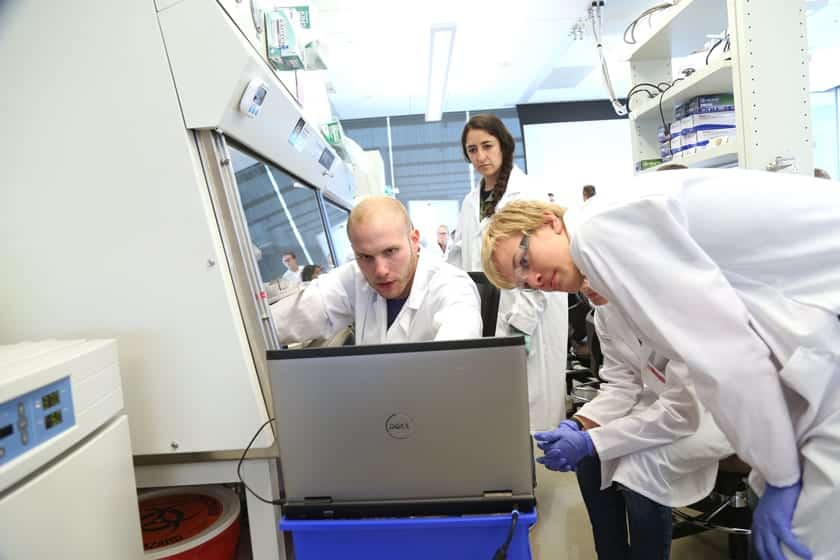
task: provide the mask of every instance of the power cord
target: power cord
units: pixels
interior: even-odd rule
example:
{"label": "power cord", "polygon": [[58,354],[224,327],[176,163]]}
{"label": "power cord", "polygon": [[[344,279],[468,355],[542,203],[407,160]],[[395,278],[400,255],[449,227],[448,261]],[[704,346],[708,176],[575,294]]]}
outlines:
{"label": "power cord", "polygon": [[662,102],[664,97],[664,93],[669,89],[674,86],[677,82],[683,80],[683,78],[677,78],[671,82],[668,86],[661,90],[661,91],[658,103],[658,107],[660,116],[664,131],[667,136],[668,140],[668,145],[669,153],[671,152],[672,146],[671,123],[666,123],[662,106]]}
{"label": "power cord", "polygon": [[[640,21],[646,17],[648,17],[648,23],[650,26],[651,18],[656,12],[673,7],[674,3],[668,2],[655,5],[647,9],[634,19],[626,28],[623,35],[624,42],[628,44],[636,44],[635,32],[636,28]],[[628,32],[629,34],[629,40],[628,37]]]}
{"label": "power cord", "polygon": [[[265,427],[275,420],[275,418],[271,418],[261,425],[249,442],[243,452],[237,464],[237,475],[240,481],[248,492],[262,502],[272,505],[282,505],[282,500],[267,500],[250,488],[243,478],[241,472],[241,466],[248,452],[256,439]],[[511,544],[518,521],[519,513],[515,508],[512,512],[511,524],[505,541],[494,554],[493,560],[506,560],[509,546]]]}
{"label": "power cord", "polygon": [[632,96],[640,92],[644,92],[648,94],[648,98],[650,99],[655,97],[661,93],[661,84],[655,84],[648,82],[641,82],[636,84],[630,89],[625,97],[626,101],[626,109],[627,113],[631,112],[630,104]]}
{"label": "power cord", "polygon": [[512,513],[511,525],[507,537],[505,541],[499,549],[497,549],[493,556],[493,560],[506,560],[507,558],[508,549],[512,541],[518,520],[519,514],[518,510],[514,509]]}
{"label": "power cord", "polygon": [[262,497],[252,490],[244,480],[241,473],[241,468],[243,461],[246,457],[248,451],[256,439],[265,427],[276,419],[270,418],[258,429],[244,450],[237,464],[237,475],[240,481],[249,493],[250,492],[256,498],[265,503],[272,505],[282,505],[282,500],[268,500]]}
{"label": "power cord", "polygon": [[633,86],[628,92],[626,98],[626,103],[627,113],[631,112],[631,98],[636,94],[640,92],[644,92],[648,94],[649,99],[658,96],[658,109],[663,129],[665,134],[668,138],[669,146],[669,152],[671,147],[670,124],[665,120],[662,104],[664,93],[684,78],[677,78],[670,82],[665,81],[654,84],[650,82],[641,82]]}
{"label": "power cord", "polygon": [[727,52],[730,48],[730,39],[728,33],[722,37],[715,42],[709,49],[706,55],[705,60],[705,64],[708,65],[709,63],[710,56],[715,49],[720,45],[723,44],[722,48],[723,52]]}
{"label": "power cord", "polygon": [[603,30],[602,9],[604,5],[604,0],[593,0],[588,11],[588,19],[591,25],[593,34],[600,63],[600,67],[603,81],[613,108],[617,115],[622,116],[627,114],[626,106],[621,103],[616,97],[610,75],[605,55],[603,49]]}

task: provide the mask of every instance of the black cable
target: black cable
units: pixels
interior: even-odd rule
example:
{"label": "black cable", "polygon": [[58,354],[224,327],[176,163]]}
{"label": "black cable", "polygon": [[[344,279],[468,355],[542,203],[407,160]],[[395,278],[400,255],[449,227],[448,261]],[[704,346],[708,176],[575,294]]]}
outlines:
{"label": "black cable", "polygon": [[[639,22],[646,17],[651,18],[653,14],[659,11],[664,10],[673,6],[673,3],[667,2],[650,7],[644,11],[632,21],[624,30],[623,39],[626,44],[636,44],[635,31]],[[628,31],[630,35],[630,39],[627,39]],[[650,26],[650,19],[648,21]]]}
{"label": "black cable", "polygon": [[283,500],[267,500],[259,495],[248,486],[241,474],[241,466],[243,461],[246,457],[248,451],[265,426],[266,426],[276,419],[270,418],[259,428],[243,451],[242,455],[239,460],[237,466],[237,475],[240,481],[246,489],[248,491],[256,498],[265,503],[272,505],[281,505]]}
{"label": "black cable", "polygon": [[[639,82],[632,87],[628,92],[628,95],[635,90],[640,87],[645,87],[652,88],[658,92],[662,90],[659,85],[649,82]],[[661,82],[664,83],[666,82]]]}
{"label": "black cable", "polygon": [[514,535],[514,531],[518,521],[519,513],[515,508],[512,512],[512,516],[511,525],[506,539],[502,546],[494,553],[492,560],[506,560],[508,549],[512,541]]}
{"label": "black cable", "polygon": [[[648,98],[652,98],[659,94],[660,97],[660,113],[662,116],[661,101],[661,95],[672,85],[667,82],[660,82],[659,84],[655,84],[648,82],[640,82],[632,87],[628,92],[626,96],[626,105],[629,114],[630,112],[630,101],[632,96],[642,91],[648,94]],[[651,88],[657,93],[655,94],[649,89],[640,89],[642,88]],[[663,83],[667,87],[661,87]],[[665,125],[663,115],[663,126]]]}
{"label": "black cable", "polygon": [[633,87],[629,90],[625,96],[625,98],[628,98],[638,91],[643,91],[649,94],[650,97],[654,97],[659,94],[659,90],[654,87],[656,86],[645,84],[640,84]]}
{"label": "black cable", "polygon": [[659,112],[664,131],[668,138],[668,148],[670,154],[672,147],[672,137],[670,129],[671,125],[665,122],[664,113],[662,106],[662,102],[664,97],[664,93],[671,88],[675,84],[684,78],[677,78],[671,82],[668,87],[663,90],[659,97],[658,104]]}
{"label": "black cable", "polygon": [[582,295],[578,292],[568,294],[575,299],[576,299],[576,302],[569,306],[567,310],[571,310],[574,309],[583,304],[584,300]]}
{"label": "black cable", "polygon": [[[632,21],[624,30],[623,39],[626,44],[635,44],[636,42],[634,35],[635,27],[637,20]],[[629,41],[627,37],[628,31],[630,32],[631,36]]]}
{"label": "black cable", "polygon": [[649,98],[655,97],[655,94],[650,91],[650,89],[640,89],[643,88],[651,88],[657,92],[657,95],[661,91],[658,85],[648,82],[641,82],[636,84],[630,89],[625,97],[626,101],[625,103],[628,113],[630,113],[630,100],[633,95],[639,91],[643,91],[648,93]]}
{"label": "black cable", "polygon": [[716,47],[718,47],[724,40],[723,36],[722,38],[717,40],[710,48],[707,53],[705,59],[705,64],[708,65],[710,56]]}
{"label": "black cable", "polygon": [[627,108],[628,113],[632,112],[631,111],[631,107],[630,105],[632,96],[638,93],[647,93],[649,99],[656,96],[648,90],[644,89],[639,89],[627,95],[625,104]]}
{"label": "black cable", "polygon": [[659,96],[658,103],[658,108],[662,124],[664,129],[669,133],[670,126],[666,122],[664,116],[664,112],[662,107],[662,103],[664,96],[665,91],[670,88],[666,88]]}

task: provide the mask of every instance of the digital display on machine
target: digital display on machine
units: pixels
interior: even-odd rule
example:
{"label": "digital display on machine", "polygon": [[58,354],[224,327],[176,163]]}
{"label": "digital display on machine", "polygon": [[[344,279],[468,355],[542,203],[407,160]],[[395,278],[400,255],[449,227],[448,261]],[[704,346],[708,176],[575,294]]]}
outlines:
{"label": "digital display on machine", "polygon": [[52,428],[52,427],[62,423],[62,414],[60,410],[58,410],[44,417],[45,427],[48,429]]}
{"label": "digital display on machine", "polygon": [[42,408],[47,409],[55,406],[60,403],[60,398],[59,391],[55,390],[48,394],[43,396],[41,399]]}
{"label": "digital display on machine", "polygon": [[264,101],[267,94],[267,89],[261,87],[257,89],[257,90],[253,98],[253,103],[257,105],[262,105]]}
{"label": "digital display on machine", "polygon": [[324,168],[329,169],[334,161],[335,157],[333,153],[326,149],[324,149],[319,159],[319,162]]}
{"label": "digital display on machine", "polygon": [[13,425],[9,424],[0,428],[0,440],[1,440],[9,436],[13,433],[14,429],[13,430]]}

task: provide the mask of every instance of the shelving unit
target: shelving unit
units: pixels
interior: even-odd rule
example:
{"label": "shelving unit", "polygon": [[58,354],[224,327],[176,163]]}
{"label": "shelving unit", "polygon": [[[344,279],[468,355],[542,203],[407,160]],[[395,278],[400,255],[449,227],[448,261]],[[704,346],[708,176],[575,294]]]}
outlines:
{"label": "shelving unit", "polygon": [[[736,162],[740,168],[769,169],[779,158],[795,162],[786,172],[810,174],[813,170],[808,81],[808,56],[804,2],[800,0],[681,0],[663,14],[653,32],[628,53],[632,82],[669,83],[673,80],[672,58],[686,55],[702,48],[708,37],[729,29],[730,47],[726,59],[717,59],[678,82],[663,95],[661,102],[666,121],[672,121],[674,106],[699,95],[732,93],[735,101],[737,134],[733,143],[710,149],[675,161],[691,167],[711,167],[730,166]],[[630,119],[634,161],[660,158],[656,129],[661,125],[659,98],[643,99],[638,95],[634,97]]]}
{"label": "shelving unit", "polygon": [[[728,59],[714,62],[708,66],[695,72],[688,77],[676,83],[663,94],[662,109],[666,116],[673,113],[674,106],[689,100],[695,96],[733,91],[732,74],[732,62]],[[659,104],[659,97],[649,99],[634,100],[632,105],[633,109],[630,115],[631,120],[655,119],[660,125]]]}
{"label": "shelving unit", "polygon": [[702,46],[708,33],[716,33],[727,27],[727,8],[725,0],[681,0],[672,8],[668,10],[658,22],[659,26],[648,37],[633,48],[629,55],[629,60],[635,62],[685,56]]}
{"label": "shelving unit", "polygon": [[[679,163],[694,168],[708,168],[713,167],[717,168],[738,166],[738,152],[737,148],[733,143],[707,149],[700,153],[694,154],[672,162],[666,163]],[[661,165],[642,171],[642,173],[646,173],[657,170]]]}

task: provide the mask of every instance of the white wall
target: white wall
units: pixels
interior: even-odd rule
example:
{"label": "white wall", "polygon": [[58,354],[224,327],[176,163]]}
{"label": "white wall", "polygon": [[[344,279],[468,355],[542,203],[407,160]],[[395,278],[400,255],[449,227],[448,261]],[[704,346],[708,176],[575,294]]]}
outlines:
{"label": "white wall", "polygon": [[527,163],[529,176],[537,177],[556,187],[555,196],[559,204],[570,206],[582,203],[582,187],[586,184],[594,184],[598,193],[613,191],[620,188],[623,181],[633,176],[634,172],[628,120],[622,119],[607,120],[530,124],[523,127]]}
{"label": "white wall", "polygon": [[459,202],[455,200],[410,200],[407,205],[413,225],[421,232],[421,243],[425,246],[429,246],[437,241],[437,230],[440,225],[447,225],[450,231],[456,227],[459,214]]}

